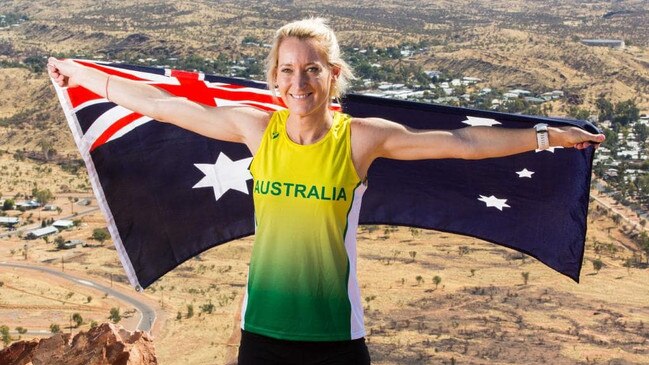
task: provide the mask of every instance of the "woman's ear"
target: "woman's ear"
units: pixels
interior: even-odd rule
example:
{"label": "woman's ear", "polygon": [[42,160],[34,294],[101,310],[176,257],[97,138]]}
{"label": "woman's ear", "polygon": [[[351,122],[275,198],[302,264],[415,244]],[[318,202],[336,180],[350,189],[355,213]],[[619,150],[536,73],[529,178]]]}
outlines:
{"label": "woman's ear", "polygon": [[333,80],[336,81],[337,79],[340,75],[341,70],[340,67],[336,66],[333,66],[331,70]]}

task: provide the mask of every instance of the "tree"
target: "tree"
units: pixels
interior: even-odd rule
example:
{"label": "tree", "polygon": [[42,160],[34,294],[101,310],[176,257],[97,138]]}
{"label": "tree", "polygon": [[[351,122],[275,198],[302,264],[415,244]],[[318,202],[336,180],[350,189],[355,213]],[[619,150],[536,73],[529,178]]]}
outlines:
{"label": "tree", "polygon": [[36,188],[32,188],[32,195],[39,203],[44,205],[53,200],[54,196],[50,190],[46,189],[40,190]]}
{"label": "tree", "polygon": [[15,206],[15,203],[13,199],[6,199],[3,204],[2,210],[13,210]]}
{"label": "tree", "polygon": [[50,157],[51,154],[56,153],[56,151],[53,147],[53,143],[51,139],[47,138],[44,138],[40,140],[37,144],[41,149],[43,153],[44,157],[46,161],[49,161]]}
{"label": "tree", "polygon": [[50,327],[50,332],[54,334],[59,333],[61,332],[60,327],[58,324],[51,324]]}
{"label": "tree", "polygon": [[9,333],[9,327],[5,325],[1,325],[3,326],[0,326],[0,334],[2,338],[2,342],[4,343],[5,347],[12,341],[12,339]]}
{"label": "tree", "polygon": [[27,331],[27,329],[21,326],[17,326],[19,327],[16,327],[16,331],[20,334],[25,334]]}
{"label": "tree", "polygon": [[522,272],[521,274],[523,278],[524,282],[524,285],[527,285],[528,284],[529,276],[529,272]]}
{"label": "tree", "polygon": [[93,230],[92,239],[93,239],[100,242],[100,244],[103,244],[105,240],[109,239],[109,234],[106,228],[97,228]]}
{"label": "tree", "polygon": [[612,120],[613,116],[613,106],[611,102],[607,100],[603,97],[599,97],[596,102],[596,104],[598,111],[599,116],[598,117],[598,121],[601,122],[607,120]]}
{"label": "tree", "polygon": [[59,250],[64,248],[65,240],[61,235],[60,237],[60,235],[55,238],[54,242]]}
{"label": "tree", "polygon": [[411,258],[411,262],[414,262],[415,260],[415,259],[417,252],[415,251],[410,251],[409,254]]}
{"label": "tree", "polygon": [[613,125],[625,126],[639,119],[639,111],[634,100],[630,99],[615,104],[614,115],[612,121]]}
{"label": "tree", "polygon": [[81,315],[78,313],[74,313],[72,316],[72,320],[75,324],[75,328],[77,328],[83,323],[83,319]]}
{"label": "tree", "polygon": [[422,276],[418,275],[416,278],[416,280],[419,286],[420,285],[424,282],[422,281],[424,281]]}
{"label": "tree", "polygon": [[435,285],[435,289],[437,290],[439,284],[441,283],[442,279],[440,276],[437,275],[433,277],[433,282]]}
{"label": "tree", "polygon": [[114,323],[118,323],[122,319],[119,308],[115,307],[111,308],[109,317],[107,318],[110,320]]}
{"label": "tree", "polygon": [[642,123],[635,123],[633,127],[633,130],[635,134],[636,138],[636,139],[641,147],[644,147],[647,143],[648,138],[649,140],[649,127],[646,125]]}
{"label": "tree", "polygon": [[647,259],[647,263],[649,263],[649,236],[646,232],[642,232],[638,238],[638,242],[641,249],[645,252]]}
{"label": "tree", "polygon": [[570,106],[568,113],[568,115],[576,119],[581,120],[585,120],[589,119],[590,115],[590,111],[586,109],[582,109],[575,106]]}

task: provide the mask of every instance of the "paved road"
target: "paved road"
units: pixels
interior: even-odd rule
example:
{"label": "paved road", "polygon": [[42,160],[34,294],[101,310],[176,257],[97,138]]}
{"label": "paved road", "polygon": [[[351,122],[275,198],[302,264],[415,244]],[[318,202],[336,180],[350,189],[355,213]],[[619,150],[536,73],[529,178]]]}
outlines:
{"label": "paved road", "polygon": [[[100,290],[120,300],[128,303],[134,306],[140,314],[141,317],[136,329],[138,330],[150,332],[156,319],[156,313],[154,309],[147,304],[140,301],[135,297],[124,294],[109,287],[85,279],[81,279],[66,273],[51,268],[24,264],[4,262],[0,262],[0,267],[7,267],[16,268],[39,271],[48,274],[57,276],[73,282],[76,284],[85,286]],[[43,331],[29,331],[28,334],[43,335]]]}

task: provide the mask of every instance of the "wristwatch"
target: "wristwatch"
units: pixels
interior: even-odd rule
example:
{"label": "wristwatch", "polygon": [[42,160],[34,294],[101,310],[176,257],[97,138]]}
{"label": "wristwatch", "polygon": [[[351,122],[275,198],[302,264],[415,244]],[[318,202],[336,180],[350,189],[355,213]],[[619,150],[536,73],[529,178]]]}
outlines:
{"label": "wristwatch", "polygon": [[537,146],[538,150],[544,150],[550,148],[549,139],[548,124],[543,123],[539,123],[534,126],[535,132],[536,130]]}

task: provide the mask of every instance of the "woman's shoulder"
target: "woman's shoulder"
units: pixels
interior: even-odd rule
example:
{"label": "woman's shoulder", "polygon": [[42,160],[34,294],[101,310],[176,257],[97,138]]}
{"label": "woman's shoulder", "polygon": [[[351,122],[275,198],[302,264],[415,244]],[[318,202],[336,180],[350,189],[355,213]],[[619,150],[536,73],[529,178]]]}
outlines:
{"label": "woman's shoulder", "polygon": [[387,120],[382,118],[372,117],[366,117],[362,118],[356,117],[351,117],[351,126],[353,131],[364,132],[368,132],[381,130],[387,128],[391,126],[396,123]]}

